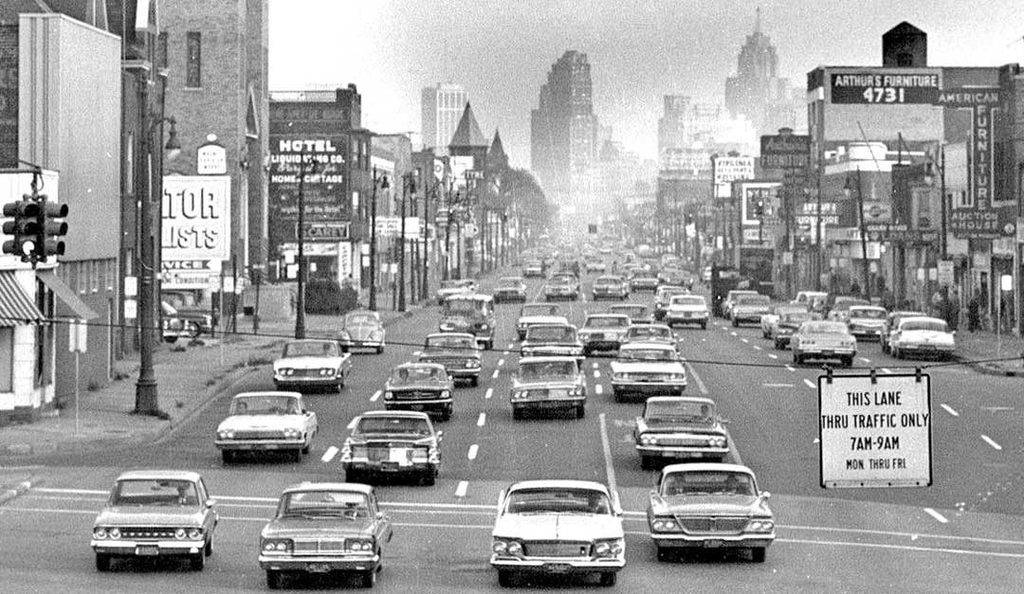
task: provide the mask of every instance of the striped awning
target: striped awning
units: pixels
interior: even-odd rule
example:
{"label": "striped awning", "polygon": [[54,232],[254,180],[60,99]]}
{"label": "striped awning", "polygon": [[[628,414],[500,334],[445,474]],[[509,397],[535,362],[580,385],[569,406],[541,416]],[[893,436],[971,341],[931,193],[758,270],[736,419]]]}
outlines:
{"label": "striped awning", "polygon": [[0,272],[0,327],[10,327],[44,322],[44,316],[36,306],[34,302],[18,283],[15,277],[15,271],[9,270]]}

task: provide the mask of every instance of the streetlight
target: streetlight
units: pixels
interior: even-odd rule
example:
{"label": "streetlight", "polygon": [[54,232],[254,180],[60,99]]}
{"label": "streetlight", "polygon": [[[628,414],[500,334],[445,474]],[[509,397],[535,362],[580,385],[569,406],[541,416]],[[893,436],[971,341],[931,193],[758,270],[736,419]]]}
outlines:
{"label": "streetlight", "polygon": [[377,211],[377,189],[379,185],[382,190],[390,188],[386,173],[379,173],[375,167],[372,174],[372,179],[373,185],[371,195],[371,214],[370,231],[371,235],[370,250],[370,276],[369,299],[369,309],[376,311],[376,286],[377,282],[376,273],[376,255],[377,233],[376,229]]}
{"label": "streetlight", "polygon": [[[868,260],[867,248],[867,241],[864,216],[864,202],[861,184],[859,166],[856,170],[855,182],[855,186],[857,193],[859,214],[858,219],[859,232],[862,251],[862,261],[864,281],[864,289],[867,300],[871,301],[871,291],[870,264]],[[851,177],[847,175],[844,186],[844,193],[849,199],[854,184],[851,184]]]}
{"label": "streetlight", "polygon": [[[305,208],[304,191],[304,182],[307,172],[307,155],[304,150],[300,154],[298,189],[298,197],[297,243],[298,249],[297,262],[298,266],[296,303],[297,305],[295,331],[295,338],[300,339],[305,338],[306,332],[305,324],[306,296],[305,292],[307,275],[304,247]],[[310,163],[311,167],[308,173],[313,173],[316,168],[315,160]]]}
{"label": "streetlight", "polygon": [[[139,290],[140,362],[139,374],[136,384],[135,413],[160,416],[157,384],[153,364],[153,353],[156,340],[156,320],[155,311],[158,299],[155,284],[155,271],[159,264],[156,260],[157,253],[153,233],[153,180],[151,175],[145,186],[145,193],[140,204],[140,227],[139,232],[140,244],[140,285]],[[176,123],[174,117],[153,115],[146,111],[144,126],[146,133],[143,138],[143,157],[150,161],[153,151],[153,136],[159,127],[162,139],[163,132],[162,125],[165,121],[170,125],[167,142],[163,146],[171,160],[182,150],[177,138]],[[162,157],[159,161],[160,166],[155,168],[161,175],[159,183],[162,189]]]}
{"label": "streetlight", "polygon": [[399,279],[397,311],[402,312],[406,311],[405,271],[406,217],[406,207],[407,197],[409,193],[415,193],[416,189],[415,179],[416,177],[416,170],[403,174],[402,179],[403,183],[402,190],[400,212],[400,239],[398,249]]}

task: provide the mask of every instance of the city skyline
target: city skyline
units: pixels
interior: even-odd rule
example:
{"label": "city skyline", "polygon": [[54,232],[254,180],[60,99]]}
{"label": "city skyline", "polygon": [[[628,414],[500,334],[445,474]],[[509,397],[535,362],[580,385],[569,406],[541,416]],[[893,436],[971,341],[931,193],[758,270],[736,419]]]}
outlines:
{"label": "city skyline", "polygon": [[[304,0],[285,3],[274,0],[270,8],[270,83],[272,89],[331,84],[342,87],[355,82],[366,98],[366,125],[378,132],[420,131],[420,93],[424,85],[457,81],[472,98],[483,129],[500,129],[513,164],[527,167],[530,160],[529,112],[551,63],[569,49],[586,53],[593,66],[594,110],[601,122],[619,122],[613,136],[647,159],[657,157],[657,126],[663,94],[685,94],[699,101],[723,102],[724,80],[734,74],[737,53],[753,27],[757,5],[762,7],[762,30],[773,39],[780,59],[780,76],[789,78],[795,88],[803,87],[806,73],[821,64],[880,65],[880,34],[901,21],[909,21],[930,34],[930,65],[998,64],[1024,61],[1024,46],[1011,1],[990,2],[982,12],[953,1],[870,2],[866,4],[786,2],[721,2],[711,10],[696,10],[696,2],[618,3],[592,2],[584,12],[573,2],[529,2],[508,6],[489,1],[470,6],[450,0],[433,0],[406,7],[388,1],[363,5]],[[346,23],[348,35],[331,34],[337,23]],[[327,65],[309,56],[342,56]],[[812,56],[803,50],[817,47]]]}

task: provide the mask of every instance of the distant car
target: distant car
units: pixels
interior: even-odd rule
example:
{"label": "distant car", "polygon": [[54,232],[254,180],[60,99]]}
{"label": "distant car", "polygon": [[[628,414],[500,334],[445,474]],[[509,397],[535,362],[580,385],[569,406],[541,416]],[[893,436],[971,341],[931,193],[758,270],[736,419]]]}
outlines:
{"label": "distant car", "polygon": [[447,297],[444,301],[441,308],[441,319],[438,326],[439,332],[465,332],[474,335],[476,340],[486,349],[493,348],[496,318],[494,312],[493,298],[487,295],[479,294],[458,294]]}
{"label": "distant car", "polygon": [[454,381],[441,363],[402,363],[394,368],[386,381],[383,393],[385,410],[411,410],[436,414],[442,420],[449,420],[453,412],[453,403]]}
{"label": "distant car", "polygon": [[122,473],[117,479],[103,508],[94,520],[90,545],[94,552],[96,569],[101,572],[110,571],[113,559],[164,557],[174,556],[186,558],[192,571],[203,571],[207,558],[212,554],[214,534],[219,519],[215,508],[216,502],[210,495],[201,476],[197,472],[165,470],[135,470]]}
{"label": "distant car", "polygon": [[287,342],[282,352],[282,356],[273,362],[273,379],[278,390],[299,390],[317,388],[341,391],[345,384],[345,378],[352,368],[351,354],[342,352],[337,341],[324,339],[296,339]]}
{"label": "distant car", "polygon": [[478,287],[476,281],[472,279],[456,279],[441,281],[440,287],[436,292],[436,298],[439,305],[442,305],[447,298],[453,295],[468,293],[475,293]]}
{"label": "distant car", "polygon": [[883,307],[871,305],[854,305],[849,308],[847,315],[847,324],[852,335],[861,340],[879,339],[885,323],[887,312]]}
{"label": "distant car", "polygon": [[164,303],[172,307],[177,318],[181,320],[186,331],[186,335],[193,338],[201,334],[213,335],[218,319],[208,298],[204,300],[201,296],[204,291],[198,290],[181,290],[161,289],[160,295]]}
{"label": "distant car", "polygon": [[386,331],[378,312],[367,310],[355,310],[345,314],[342,319],[342,327],[338,335],[338,341],[343,351],[348,352],[357,348],[365,348],[374,350],[378,355],[384,352]]}
{"label": "distant car", "polygon": [[891,335],[897,328],[901,319],[911,317],[929,317],[926,313],[912,310],[897,310],[888,314],[880,335],[880,346],[883,353],[890,353],[889,344],[889,340]]}
{"label": "distant car", "polygon": [[174,343],[180,338],[195,338],[205,332],[211,335],[213,327],[212,318],[209,314],[191,314],[183,313],[166,301],[161,301],[162,315],[162,337],[165,342]]}
{"label": "distant car", "polygon": [[242,392],[232,397],[227,417],[218,424],[215,435],[215,444],[221,452],[224,464],[233,462],[239,453],[253,451],[280,451],[289,453],[296,462],[301,461],[302,455],[308,453],[318,430],[318,418],[315,412],[306,409],[301,394],[296,392],[267,392]]}
{"label": "distant car", "polygon": [[781,314],[777,323],[773,324],[770,333],[770,337],[773,341],[775,349],[781,350],[789,346],[792,336],[800,327],[805,322],[819,319],[817,314],[806,311],[786,311]]}
{"label": "distant car", "polygon": [[710,399],[702,397],[659,396],[647,399],[641,416],[637,417],[634,437],[642,469],[654,468],[658,461],[694,458],[721,461],[729,452],[728,433],[717,413],[715,403]]}
{"label": "distant car", "polygon": [[844,296],[837,296],[829,309],[827,317],[828,320],[837,321],[847,323],[849,319],[849,309],[856,305],[872,305],[868,301],[856,297]]}
{"label": "distant car", "polygon": [[582,360],[583,343],[579,340],[576,327],[567,323],[559,324],[534,324],[529,327],[519,352],[523,357],[544,356],[570,356]]}
{"label": "distant car", "polygon": [[731,309],[739,296],[745,295],[754,296],[759,295],[756,290],[729,290],[721,305],[722,314],[726,319],[730,318]]}
{"label": "distant car", "polygon": [[510,394],[510,402],[513,419],[521,419],[527,410],[540,410],[567,409],[573,411],[577,418],[582,418],[585,414],[587,391],[582,371],[578,362],[574,357],[525,357],[520,359],[518,369],[513,378]]}
{"label": "distant car", "polygon": [[745,466],[719,463],[683,463],[670,465],[662,469],[657,485],[650,495],[647,513],[649,531],[656,547],[659,561],[668,560],[675,551],[715,548],[748,548],[755,563],[765,562],[767,549],[775,539],[775,516],[767,504],[770,494],[759,489],[753,472]]}
{"label": "distant car", "polygon": [[516,326],[517,334],[520,340],[524,339],[529,327],[534,324],[568,324],[567,318],[560,313],[560,309],[557,304],[539,303],[527,303],[522,306]]}
{"label": "distant car", "polygon": [[473,335],[466,333],[434,333],[426,337],[423,350],[419,356],[419,362],[441,364],[454,380],[467,379],[474,386],[478,385],[481,366],[481,358],[478,346]]}
{"label": "distant car", "polygon": [[623,340],[630,324],[628,316],[617,314],[591,314],[586,317],[583,327],[579,331],[579,338],[584,343],[583,355],[588,356],[595,351],[617,351]]}
{"label": "distant car", "polygon": [[646,306],[640,303],[613,304],[608,308],[608,313],[626,315],[632,324],[641,324],[654,322],[653,317]]}
{"label": "distant car", "polygon": [[698,325],[706,330],[710,313],[704,297],[699,295],[680,294],[672,296],[666,308],[666,312],[663,321],[672,328],[677,325],[690,324]]}
{"label": "distant car", "polygon": [[592,286],[592,300],[596,301],[600,299],[614,299],[625,300],[628,296],[630,292],[629,285],[622,277],[615,275],[607,275],[596,278]]}
{"label": "distant car", "polygon": [[523,266],[522,273],[524,278],[539,277],[543,278],[545,275],[545,267],[542,261],[538,260],[527,260]]}
{"label": "distant car", "polygon": [[671,328],[664,324],[632,324],[627,330],[624,338],[623,345],[638,342],[652,342],[669,345],[676,349],[678,345],[677,340]]}
{"label": "distant car", "polygon": [[737,327],[744,323],[748,323],[755,322],[759,324],[762,316],[768,313],[770,306],[770,298],[765,295],[739,295],[730,308],[730,318],[733,327]]}
{"label": "distant car", "polygon": [[665,285],[672,286],[682,286],[687,284],[687,274],[682,270],[675,268],[664,268],[658,272],[657,277],[659,286]]}
{"label": "distant car", "polygon": [[654,300],[653,313],[654,320],[659,322],[663,320],[666,314],[671,298],[677,295],[686,295],[690,294],[690,290],[682,286],[666,285],[661,285],[656,291]]}
{"label": "distant car", "polygon": [[806,306],[811,312],[823,313],[828,297],[828,293],[819,291],[799,291],[794,302]]}
{"label": "distant car", "polygon": [[889,338],[889,350],[895,358],[902,359],[910,356],[931,357],[949,359],[953,357],[956,348],[954,332],[950,331],[946,322],[938,318],[924,317],[907,317],[900,320],[898,325]]}
{"label": "distant car", "polygon": [[604,258],[588,258],[586,261],[586,268],[588,272],[595,272],[602,273],[606,271],[606,264]]}
{"label": "distant car", "polygon": [[498,282],[497,286],[494,291],[493,298],[495,303],[504,302],[525,302],[527,299],[527,287],[522,277],[502,277]]}
{"label": "distant car", "polygon": [[499,586],[512,588],[520,575],[541,574],[557,575],[599,573],[601,586],[615,586],[617,574],[625,565],[625,543],[622,516],[617,497],[602,484],[589,481],[563,480],[533,480],[514,483],[500,494],[493,532],[490,564],[497,570]]}
{"label": "distant car", "polygon": [[656,274],[649,270],[637,270],[630,279],[630,287],[631,291],[655,291],[658,286],[658,279]]}
{"label": "distant car", "polygon": [[343,443],[339,457],[348,482],[361,482],[374,475],[412,475],[428,486],[434,485],[441,463],[440,443],[443,432],[435,430],[429,416],[422,412],[406,411],[368,411],[353,419],[350,433]]}
{"label": "distant car", "polygon": [[771,339],[775,328],[782,314],[792,312],[808,311],[808,306],[794,302],[784,304],[777,304],[771,307],[768,313],[761,316],[760,324],[763,338]]}
{"label": "distant car", "polygon": [[298,574],[357,573],[363,587],[373,587],[383,566],[383,547],[392,539],[392,527],[389,519],[382,511],[372,487],[360,484],[305,482],[287,487],[280,496],[274,517],[260,531],[258,563],[266,573],[266,582],[269,589],[282,589],[286,577]]}
{"label": "distant car", "polygon": [[657,343],[630,342],[622,345],[615,360],[611,364],[611,383],[615,402],[622,402],[628,397],[637,395],[643,398],[659,395],[674,395],[681,394],[687,386],[686,371],[681,359],[674,346]]}
{"label": "distant car", "polygon": [[559,275],[551,278],[544,286],[543,291],[544,297],[546,301],[559,300],[571,300],[576,301],[579,297],[579,289],[578,285],[572,278],[565,275]]}
{"label": "distant car", "polygon": [[813,320],[804,322],[792,336],[790,342],[794,363],[801,364],[810,359],[837,359],[847,367],[851,367],[857,352],[857,346],[856,339],[850,334],[846,325],[842,322],[830,321],[817,321]]}

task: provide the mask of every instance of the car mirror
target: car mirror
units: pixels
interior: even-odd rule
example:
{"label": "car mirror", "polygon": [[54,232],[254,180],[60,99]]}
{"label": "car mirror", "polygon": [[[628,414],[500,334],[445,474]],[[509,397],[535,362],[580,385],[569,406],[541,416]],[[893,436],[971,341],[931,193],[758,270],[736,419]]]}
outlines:
{"label": "car mirror", "polygon": [[211,498],[210,498],[205,501],[205,507],[209,508],[213,508],[216,504],[216,500]]}
{"label": "car mirror", "polygon": [[437,439],[439,442],[442,438],[444,433],[443,430],[438,430],[436,434]]}
{"label": "car mirror", "polygon": [[726,418],[721,418],[721,417],[718,419],[719,423],[720,423],[724,425],[730,424],[730,419]]}
{"label": "car mirror", "polygon": [[771,493],[767,491],[763,491],[762,493],[761,491],[760,497],[765,501],[769,500],[771,496]]}
{"label": "car mirror", "polygon": [[375,515],[375,518],[380,521],[382,521],[386,519],[386,518],[383,512],[378,511]]}

